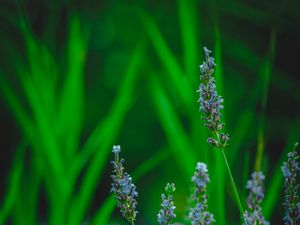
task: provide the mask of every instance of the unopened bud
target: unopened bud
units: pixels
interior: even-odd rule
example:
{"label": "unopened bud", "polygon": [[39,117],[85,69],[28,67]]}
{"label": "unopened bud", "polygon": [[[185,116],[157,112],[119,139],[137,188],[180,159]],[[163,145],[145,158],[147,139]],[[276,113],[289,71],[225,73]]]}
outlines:
{"label": "unopened bud", "polygon": [[224,123],[222,123],[218,125],[217,128],[218,131],[222,130],[222,129],[224,125]]}
{"label": "unopened bud", "polygon": [[227,134],[222,133],[221,132],[220,137],[221,142],[225,144],[226,143],[229,141],[229,135]]}
{"label": "unopened bud", "polygon": [[207,140],[210,145],[214,147],[219,147],[219,146],[218,142],[214,139],[212,138],[208,138]]}
{"label": "unopened bud", "polygon": [[165,186],[165,190],[167,193],[171,193],[175,191],[176,190],[175,185],[174,183],[169,184],[171,183],[167,183],[166,188]]}

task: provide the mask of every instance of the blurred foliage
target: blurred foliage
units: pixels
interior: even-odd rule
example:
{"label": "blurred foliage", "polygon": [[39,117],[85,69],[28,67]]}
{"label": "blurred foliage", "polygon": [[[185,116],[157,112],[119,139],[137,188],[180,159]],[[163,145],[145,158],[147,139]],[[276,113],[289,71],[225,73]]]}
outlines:
{"label": "blurred foliage", "polygon": [[299,2],[295,0],[266,2],[258,1],[217,0],[211,1],[145,1],[115,1],[3,1],[0,8],[0,52],[1,128],[2,133],[0,163],[1,179],[0,224],[25,224],[79,225],[85,222],[93,224],[119,224],[123,222],[115,207],[115,202],[110,194],[111,148],[113,144],[121,144],[126,167],[136,181],[139,194],[138,217],[137,224],[154,224],[159,208],[161,191],[167,182],[176,182],[175,204],[179,222],[186,223],[191,176],[198,160],[207,163],[211,178],[209,205],[216,218],[217,224],[239,224],[239,217],[220,152],[210,149],[206,142],[208,135],[198,112],[198,102],[199,66],[203,59],[202,47],[207,46],[213,50],[217,65],[216,76],[218,91],[225,99],[224,117],[227,131],[232,138],[227,154],[242,200],[246,198],[245,183],[252,171],[262,169],[266,175],[266,197],[263,207],[266,218],[274,224],[282,218],[283,212],[281,191],[282,181],[280,166],[287,152],[300,137],[300,101],[298,69],[300,29]]}

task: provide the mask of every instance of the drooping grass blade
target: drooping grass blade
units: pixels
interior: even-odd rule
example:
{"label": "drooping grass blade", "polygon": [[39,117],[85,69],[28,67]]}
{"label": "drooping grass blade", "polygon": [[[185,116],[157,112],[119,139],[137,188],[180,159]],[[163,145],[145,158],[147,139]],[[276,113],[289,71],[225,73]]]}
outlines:
{"label": "drooping grass blade", "polygon": [[145,12],[140,12],[139,15],[144,26],[147,34],[160,60],[167,71],[169,78],[171,83],[172,82],[176,89],[180,98],[187,108],[189,111],[193,103],[192,91],[189,87],[187,78],[185,77],[181,67],[177,61],[175,56],[170,49],[167,44],[158,28],[151,17]]}
{"label": "drooping grass blade", "polygon": [[261,103],[261,108],[259,118],[258,132],[257,151],[256,157],[255,166],[256,171],[260,171],[261,164],[262,162],[263,154],[265,146],[264,142],[265,118],[265,114],[267,99],[268,98],[269,86],[273,63],[275,53],[276,31],[273,29],[270,36],[270,44],[266,58],[264,63],[262,67],[261,75],[262,89],[261,98],[262,96]]}
{"label": "drooping grass blade", "polygon": [[134,98],[134,88],[137,82],[138,70],[141,63],[146,46],[144,42],[138,44],[130,61],[123,81],[121,84],[118,95],[115,101],[113,102],[111,110],[107,117],[98,125],[87,141],[82,152],[78,157],[71,171],[72,181],[73,183],[76,177],[91,155],[93,155],[89,164],[77,197],[73,200],[68,217],[70,225],[78,225],[82,223],[86,212],[89,206],[97,184],[100,178],[109,154],[120,129],[123,120]]}
{"label": "drooping grass blade", "polygon": [[158,114],[160,121],[165,132],[166,137],[168,141],[175,159],[178,166],[182,171],[188,182],[193,173],[193,169],[198,157],[191,145],[190,141],[183,128],[176,112],[167,96],[157,78],[153,74],[149,79],[149,86],[150,92],[153,97],[153,102]]}
{"label": "drooping grass blade", "polygon": [[16,201],[21,183],[21,176],[23,171],[24,163],[24,155],[27,145],[28,144],[24,141],[23,140],[16,150],[16,152],[14,162],[10,173],[8,185],[6,193],[2,203],[1,202],[0,217],[0,225],[5,224],[5,222],[8,216],[10,216],[11,212],[12,211]]}

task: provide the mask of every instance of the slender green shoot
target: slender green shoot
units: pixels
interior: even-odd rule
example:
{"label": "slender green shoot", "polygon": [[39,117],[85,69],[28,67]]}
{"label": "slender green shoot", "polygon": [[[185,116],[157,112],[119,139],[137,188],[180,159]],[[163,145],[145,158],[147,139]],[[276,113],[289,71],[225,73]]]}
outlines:
{"label": "slender green shoot", "polygon": [[247,223],[244,216],[244,212],[239,195],[237,190],[233,176],[227,159],[226,155],[224,151],[224,148],[222,147],[222,143],[220,139],[219,133],[216,132],[215,134],[221,150],[222,154],[226,167],[230,180],[233,191],[236,201],[237,204],[243,221],[246,225]]}

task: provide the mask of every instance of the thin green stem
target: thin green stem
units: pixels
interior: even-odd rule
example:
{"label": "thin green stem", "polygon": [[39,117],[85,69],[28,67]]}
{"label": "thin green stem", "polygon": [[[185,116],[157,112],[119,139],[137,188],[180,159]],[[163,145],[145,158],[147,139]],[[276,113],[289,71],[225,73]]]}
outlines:
{"label": "thin green stem", "polygon": [[225,153],[223,148],[221,148],[221,151],[227,168],[228,174],[230,178],[231,183],[233,190],[235,198],[237,202],[240,213],[245,224],[247,224],[244,216],[244,212],[238,192],[232,175],[231,170],[228,163]]}
{"label": "thin green stem", "polygon": [[238,205],[239,210],[243,221],[245,225],[247,224],[247,223],[244,216],[244,212],[239,195],[235,184],[234,179],[231,172],[230,166],[229,166],[227,158],[223,147],[218,133],[216,133],[216,134],[219,144],[220,147],[219,147],[222,153],[225,163],[227,170],[231,183],[233,191],[236,201]]}
{"label": "thin green stem", "polygon": [[131,221],[131,225],[135,225],[134,221]]}

